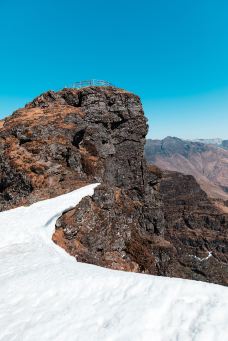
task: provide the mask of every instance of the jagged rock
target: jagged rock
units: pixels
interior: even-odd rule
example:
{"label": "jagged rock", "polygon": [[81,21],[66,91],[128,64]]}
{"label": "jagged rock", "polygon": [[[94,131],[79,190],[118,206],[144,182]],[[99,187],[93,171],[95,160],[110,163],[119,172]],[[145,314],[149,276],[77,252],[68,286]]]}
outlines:
{"label": "jagged rock", "polygon": [[144,200],[145,184],[144,174],[145,162],[143,158],[143,149],[147,128],[146,120],[143,114],[141,103],[139,97],[119,89],[107,87],[89,87],[78,90],[74,89],[65,89],[56,93],[51,91],[41,95],[23,109],[17,111],[10,117],[6,119],[4,124],[0,131],[0,189],[1,209],[9,208],[17,205],[29,203],[66,192],[90,182],[105,182],[111,185],[124,188],[129,191],[129,195]]}
{"label": "jagged rock", "polygon": [[163,269],[161,273],[168,276],[182,277],[228,285],[228,237],[227,233],[228,227],[228,215],[223,213],[216,208],[207,196],[205,192],[203,192],[193,176],[175,172],[165,171],[162,175],[160,186],[160,190],[163,200],[166,224],[164,238],[174,246],[176,253],[170,256],[169,262],[161,262]]}
{"label": "jagged rock", "polygon": [[194,180],[194,178],[176,173],[164,173],[153,165],[147,166],[144,157],[144,147],[147,125],[139,97],[123,90],[110,87],[90,87],[79,89],[67,89],[57,92],[50,91],[38,97],[24,108],[17,111],[0,125],[0,211],[64,193],[92,182],[100,182],[92,197],[84,198],[76,207],[65,213],[57,221],[53,240],[78,260],[115,269],[204,280],[227,285],[227,215],[222,213],[210,201]]}
{"label": "jagged rock", "polygon": [[[154,208],[154,212],[150,211],[150,217],[159,218],[163,222],[163,215],[159,217],[159,213],[165,213],[165,226],[164,235],[159,235],[146,229],[140,220],[140,203],[129,198],[124,190],[119,188],[111,188],[104,185],[97,188],[93,197],[88,197],[81,201],[77,207],[64,214],[58,219],[53,240],[80,261],[121,270],[141,272],[151,274],[192,279],[212,282],[228,286],[228,240],[227,236],[228,216],[217,209],[201,189],[193,177],[174,172],[162,172],[154,166],[149,166],[149,173],[153,179],[154,201],[158,205]],[[162,204],[160,198],[160,193],[162,197]]]}
{"label": "jagged rock", "polygon": [[156,266],[152,243],[155,243],[159,238],[156,234],[145,226],[144,220],[148,219],[154,227],[159,222],[164,224],[163,215],[161,209],[159,200],[156,201],[154,196],[154,208],[150,207],[148,217],[144,218],[145,213],[142,200],[140,201],[129,196],[129,192],[119,187],[111,187],[104,183],[98,187],[92,197],[87,197],[82,200],[77,207],[64,214],[57,222],[56,227],[56,232],[52,239],[58,244],[60,240],[64,240],[64,247],[70,254],[74,256],[80,261],[108,267],[121,270],[142,272],[149,273],[156,273]]}

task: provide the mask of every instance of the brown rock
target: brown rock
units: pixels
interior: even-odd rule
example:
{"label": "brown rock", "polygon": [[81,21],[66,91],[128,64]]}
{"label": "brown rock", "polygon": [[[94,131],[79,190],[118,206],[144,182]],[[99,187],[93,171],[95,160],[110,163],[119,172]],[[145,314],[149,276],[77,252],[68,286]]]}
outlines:
{"label": "brown rock", "polygon": [[[155,264],[155,258],[152,252],[153,233],[145,231],[141,224],[143,202],[129,197],[128,192],[123,189],[106,185],[100,185],[95,191],[94,196],[84,198],[76,208],[67,212],[57,221],[55,234],[52,239],[59,244],[57,239],[60,229],[65,245],[65,249],[79,261],[95,264],[121,270],[151,273],[156,273]],[[154,219],[157,213],[154,212]]]}
{"label": "brown rock", "polygon": [[53,241],[81,261],[115,269],[169,276],[174,276],[214,282],[227,285],[228,240],[227,233],[227,215],[212,203],[198,185],[192,176],[187,176],[174,172],[164,172],[152,165],[147,167],[144,157],[144,146],[147,126],[139,97],[120,89],[109,87],[90,87],[79,89],[64,89],[56,93],[51,91],[40,96],[5,120],[0,130],[0,211],[64,193],[92,182],[101,182],[92,197],[86,197],[74,208],[63,214],[57,221]]}
{"label": "brown rock", "polygon": [[51,91],[41,95],[23,109],[16,111],[13,115],[6,119],[0,131],[0,210],[58,195],[92,182],[104,181],[112,185],[128,188],[134,196],[143,196],[144,190],[144,171],[143,148],[147,127],[139,97],[119,89],[108,87],[89,87],[78,90],[74,89],[65,89],[56,93]]}
{"label": "brown rock", "polygon": [[162,274],[169,276],[181,277],[217,283],[219,284],[228,285],[228,236],[227,232],[228,228],[228,215],[219,210],[201,189],[196,181],[192,176],[179,173],[166,171],[163,174],[160,185],[160,191],[163,198],[166,226],[164,238],[170,242],[176,250],[176,254],[173,254],[167,262],[162,262]]}

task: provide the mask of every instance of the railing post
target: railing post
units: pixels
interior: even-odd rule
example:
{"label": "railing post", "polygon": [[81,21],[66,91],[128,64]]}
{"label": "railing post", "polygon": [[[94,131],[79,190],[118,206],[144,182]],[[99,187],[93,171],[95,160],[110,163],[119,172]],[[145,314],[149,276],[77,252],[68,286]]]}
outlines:
{"label": "railing post", "polygon": [[100,80],[92,79],[90,80],[83,80],[76,82],[75,81],[72,85],[72,88],[76,88],[77,89],[88,86],[114,86],[109,82],[104,80]]}

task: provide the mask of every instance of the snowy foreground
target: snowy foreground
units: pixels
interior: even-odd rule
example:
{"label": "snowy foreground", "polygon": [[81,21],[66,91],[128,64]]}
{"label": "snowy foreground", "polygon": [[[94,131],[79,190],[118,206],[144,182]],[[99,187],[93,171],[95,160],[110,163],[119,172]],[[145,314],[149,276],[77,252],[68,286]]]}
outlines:
{"label": "snowy foreground", "polygon": [[84,195],[92,195],[95,185],[90,185],[65,195],[37,203],[27,208],[23,207],[0,213],[0,340],[31,341],[64,341],[83,340],[87,341],[118,340],[125,341],[162,340],[166,341],[173,340],[186,341],[191,340],[220,341],[228,340],[228,288],[220,286],[185,280],[157,277],[109,270],[90,265],[78,263],[52,242],[51,238],[56,220],[61,212],[79,202]]}

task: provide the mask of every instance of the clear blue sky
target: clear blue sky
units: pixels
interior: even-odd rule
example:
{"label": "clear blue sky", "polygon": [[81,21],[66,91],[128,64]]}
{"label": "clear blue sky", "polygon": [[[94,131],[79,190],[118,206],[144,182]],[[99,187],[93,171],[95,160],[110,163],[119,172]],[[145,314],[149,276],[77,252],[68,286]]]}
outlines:
{"label": "clear blue sky", "polygon": [[110,1],[104,0],[88,0],[84,1],[70,0],[61,1],[57,0],[0,0],[0,117],[4,117],[39,94],[49,89],[57,90],[77,80],[95,78],[108,80],[116,85],[137,93],[141,96],[150,126],[149,137],[160,138],[169,135],[186,138],[215,137],[228,138],[228,0],[143,0],[139,1],[121,0]]}

